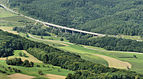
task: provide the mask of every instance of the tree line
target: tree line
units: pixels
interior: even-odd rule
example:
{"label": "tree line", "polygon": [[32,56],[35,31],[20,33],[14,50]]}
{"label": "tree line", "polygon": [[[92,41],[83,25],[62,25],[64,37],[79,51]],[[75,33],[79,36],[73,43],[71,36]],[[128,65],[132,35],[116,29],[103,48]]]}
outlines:
{"label": "tree line", "polygon": [[14,27],[13,30],[19,32],[26,33],[30,33],[34,35],[45,36],[50,36],[50,35],[47,31],[46,33],[46,29],[43,27],[41,26],[43,25],[37,24],[38,25],[29,24],[29,25],[24,26],[26,27]]}
{"label": "tree line", "polygon": [[29,62],[29,60],[26,60],[22,61],[21,58],[14,58],[12,59],[7,59],[6,62],[9,66],[10,65],[20,66],[29,67],[33,67],[34,65],[34,63],[33,62]]}

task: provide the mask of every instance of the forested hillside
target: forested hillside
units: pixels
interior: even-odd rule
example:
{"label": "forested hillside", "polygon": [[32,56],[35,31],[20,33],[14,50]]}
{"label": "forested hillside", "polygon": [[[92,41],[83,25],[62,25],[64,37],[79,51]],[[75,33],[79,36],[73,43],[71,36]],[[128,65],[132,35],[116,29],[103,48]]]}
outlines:
{"label": "forested hillside", "polygon": [[[43,43],[39,43],[28,40],[22,37],[5,32],[4,32],[0,30],[0,49],[0,56],[3,57],[11,56],[13,54],[13,50],[27,50],[28,52],[29,53],[45,63],[50,64],[57,66],[59,66],[63,68],[71,70],[76,71],[77,71],[76,73],[72,75],[73,74],[69,74],[67,78],[68,79],[77,79],[98,78],[104,78],[102,79],[108,78],[113,79],[111,78],[122,79],[136,79],[134,78],[141,79],[143,76],[143,75],[138,74],[135,72],[131,71],[123,70],[112,68],[106,67],[102,65],[94,63],[81,59],[81,57],[72,53],[63,51],[52,47],[44,44]],[[109,75],[108,74],[108,73],[113,73]],[[81,70],[79,71],[76,70]],[[87,72],[84,71],[86,70]],[[123,73],[124,71],[124,75]]]}
{"label": "forested hillside", "polygon": [[13,8],[17,8],[23,13],[30,16],[43,20],[48,22],[66,26],[85,30],[95,32],[109,34],[116,34],[135,35],[143,35],[143,29],[142,25],[143,25],[142,21],[143,17],[143,5],[142,7],[143,1],[141,0],[9,0],[10,7]]}

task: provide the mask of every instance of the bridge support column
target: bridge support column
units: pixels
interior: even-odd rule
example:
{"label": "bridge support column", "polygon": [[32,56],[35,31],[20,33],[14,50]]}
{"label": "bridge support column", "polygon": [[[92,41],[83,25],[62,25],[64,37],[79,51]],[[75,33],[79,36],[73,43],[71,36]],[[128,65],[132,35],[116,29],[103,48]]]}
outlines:
{"label": "bridge support column", "polygon": [[74,31],[72,31],[72,35],[74,35]]}
{"label": "bridge support column", "polygon": [[59,33],[58,34],[62,33],[62,29],[59,28],[58,31],[59,29]]}
{"label": "bridge support column", "polygon": [[67,30],[65,28],[65,33],[67,33]]}
{"label": "bridge support column", "polygon": [[80,35],[83,33],[79,32]]}
{"label": "bridge support column", "polygon": [[52,27],[52,31],[51,32],[53,33],[55,29],[56,28]]}

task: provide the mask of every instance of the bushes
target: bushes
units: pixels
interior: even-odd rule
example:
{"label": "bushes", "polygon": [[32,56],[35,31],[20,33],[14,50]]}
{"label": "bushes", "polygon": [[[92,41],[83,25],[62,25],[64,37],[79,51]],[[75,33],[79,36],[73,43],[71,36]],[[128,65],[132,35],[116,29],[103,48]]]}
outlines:
{"label": "bushes", "polygon": [[29,67],[33,67],[34,65],[34,63],[32,62],[27,61],[29,60],[25,60],[24,62],[20,59],[22,58],[14,58],[12,59],[7,59],[6,62],[9,66],[10,65],[20,66]]}
{"label": "bushes", "polygon": [[[26,33],[30,33],[34,35],[45,36],[50,36],[52,35],[48,34],[45,28],[42,28],[42,25],[28,25],[24,27],[14,27],[13,30],[19,32]],[[27,37],[29,37],[28,34]]]}
{"label": "bushes", "polygon": [[41,71],[38,71],[38,74],[43,75],[45,74]]}

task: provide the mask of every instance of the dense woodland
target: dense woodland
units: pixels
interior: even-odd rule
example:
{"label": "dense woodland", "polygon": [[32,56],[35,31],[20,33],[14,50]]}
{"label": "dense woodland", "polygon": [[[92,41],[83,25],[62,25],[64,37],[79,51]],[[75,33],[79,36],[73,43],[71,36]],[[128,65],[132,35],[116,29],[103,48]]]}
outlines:
{"label": "dense woodland", "polygon": [[[102,65],[91,62],[81,59],[82,58],[78,55],[68,52],[63,51],[44,44],[43,43],[39,43],[28,40],[22,37],[5,32],[4,32],[0,30],[0,55],[1,57],[5,56],[6,57],[12,55],[13,55],[13,50],[26,50],[31,54],[40,60],[41,60],[45,63],[50,64],[57,66],[59,66],[63,68],[75,71],[78,71],[75,74],[69,74],[67,78],[68,79],[88,79],[86,78],[94,79],[98,77],[103,77],[105,79],[105,78],[109,79],[107,78],[126,79],[135,79],[135,78],[139,79],[143,78],[143,75],[138,74],[135,72],[131,71],[123,70],[112,68],[106,67]],[[108,76],[107,77],[108,73],[113,73]],[[88,72],[83,72],[86,70]],[[79,71],[76,70],[80,70],[80,73]],[[105,76],[103,76],[104,74]],[[97,75],[99,76],[96,76]]]}
{"label": "dense woodland", "polygon": [[89,31],[107,34],[115,34],[136,35],[143,35],[143,21],[142,23],[143,17],[143,1],[141,0],[9,0],[9,4],[11,8],[18,8],[18,10],[27,15],[39,19],[52,23],[53,23],[69,27],[81,29]]}

